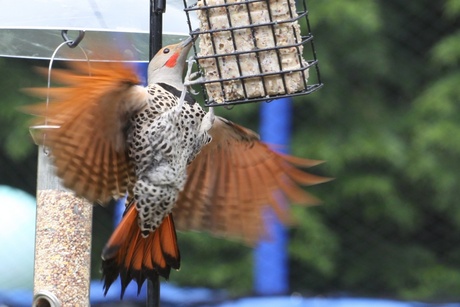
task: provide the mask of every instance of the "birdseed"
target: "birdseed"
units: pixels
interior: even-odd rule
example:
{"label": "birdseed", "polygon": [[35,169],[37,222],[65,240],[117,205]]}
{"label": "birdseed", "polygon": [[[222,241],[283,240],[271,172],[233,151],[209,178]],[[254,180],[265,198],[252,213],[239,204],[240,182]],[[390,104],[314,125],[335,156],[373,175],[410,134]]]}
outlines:
{"label": "birdseed", "polygon": [[58,298],[62,307],[73,306],[89,306],[90,265],[91,245],[92,205],[81,198],[75,197],[71,192],[56,190],[37,190],[37,209],[34,277],[34,295],[45,292],[52,293]]}

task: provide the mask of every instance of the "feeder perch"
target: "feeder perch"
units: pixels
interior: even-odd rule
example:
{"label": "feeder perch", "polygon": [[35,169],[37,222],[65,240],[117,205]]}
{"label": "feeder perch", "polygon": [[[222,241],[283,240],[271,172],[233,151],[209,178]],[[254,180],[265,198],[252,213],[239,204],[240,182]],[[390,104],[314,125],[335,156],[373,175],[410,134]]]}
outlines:
{"label": "feeder perch", "polygon": [[[189,22],[190,34],[199,38],[198,48],[194,43],[195,58],[202,77],[198,82],[202,86],[207,106],[235,104],[308,94],[318,89],[322,86],[308,18],[308,13],[305,0],[299,2],[302,8],[298,9],[294,0],[199,0],[193,4],[184,0],[185,11]],[[190,17],[193,12],[197,15],[200,27],[197,31],[191,28]],[[306,35],[301,35],[301,23],[307,31]],[[308,56],[311,60],[304,59],[304,54]]]}

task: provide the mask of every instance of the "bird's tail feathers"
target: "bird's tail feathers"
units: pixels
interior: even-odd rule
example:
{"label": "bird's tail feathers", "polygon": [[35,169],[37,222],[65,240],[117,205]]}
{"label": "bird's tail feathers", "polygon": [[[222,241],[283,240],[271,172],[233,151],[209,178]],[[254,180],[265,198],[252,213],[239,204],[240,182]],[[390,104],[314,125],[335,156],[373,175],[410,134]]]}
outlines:
{"label": "bird's tail feathers", "polygon": [[137,222],[137,212],[135,203],[131,203],[128,207],[122,220],[110,238],[103,250],[102,255],[102,267],[104,283],[104,290],[106,295],[112,283],[120,276],[122,289],[121,294],[121,299],[129,283],[134,279],[137,283],[139,292],[145,280],[155,278],[159,275],[167,279],[169,276],[171,269],[179,269],[180,265],[180,255],[177,243],[177,239],[172,214],[167,215],[158,229],[145,238],[141,235],[141,231]]}

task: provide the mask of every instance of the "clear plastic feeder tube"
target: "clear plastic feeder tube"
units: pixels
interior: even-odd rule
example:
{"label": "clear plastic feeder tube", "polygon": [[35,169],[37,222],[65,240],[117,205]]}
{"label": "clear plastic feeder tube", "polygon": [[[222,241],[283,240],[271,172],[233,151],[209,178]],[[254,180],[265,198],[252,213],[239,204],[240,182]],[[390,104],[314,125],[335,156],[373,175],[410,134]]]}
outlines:
{"label": "clear plastic feeder tube", "polygon": [[[59,179],[56,175],[52,160],[46,147],[39,144],[38,165],[37,198],[34,279],[34,307],[43,306],[90,306],[89,301],[91,249],[92,205],[85,200],[76,196],[69,190],[62,186]],[[31,132],[34,136],[54,127],[31,127]]]}

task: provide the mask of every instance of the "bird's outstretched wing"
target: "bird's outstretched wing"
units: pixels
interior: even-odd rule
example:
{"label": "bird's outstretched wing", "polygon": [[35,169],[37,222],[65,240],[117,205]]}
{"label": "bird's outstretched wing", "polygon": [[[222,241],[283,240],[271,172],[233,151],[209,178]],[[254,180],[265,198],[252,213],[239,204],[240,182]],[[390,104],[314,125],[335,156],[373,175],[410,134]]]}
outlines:
{"label": "bird's outstretched wing", "polygon": [[265,234],[263,211],[265,207],[271,207],[282,221],[287,223],[291,221],[288,208],[283,204],[285,196],[295,204],[316,204],[318,200],[303,190],[299,185],[310,185],[324,182],[331,179],[310,174],[299,169],[298,167],[310,167],[321,163],[322,161],[303,159],[277,153],[273,151],[265,144],[260,141],[258,135],[252,131],[217,116],[214,124],[209,132],[213,138],[211,143],[206,146],[189,166],[187,183],[173,211],[176,225],[179,230],[203,230],[218,235],[234,237],[242,239],[251,245]]}
{"label": "bird's outstretched wing", "polygon": [[38,134],[39,142],[50,149],[57,171],[58,176],[62,178],[64,185],[90,201],[104,204],[113,197],[123,196],[127,193],[128,187],[134,180],[134,170],[127,156],[126,143],[126,131],[131,115],[144,107],[149,99],[147,89],[139,85],[140,81],[136,74],[134,69],[120,62],[93,62],[90,66],[85,62],[69,63],[70,70],[53,70],[53,75],[59,83],[64,83],[65,87],[29,89],[30,93],[46,97],[48,94],[51,102],[26,107],[25,111],[40,116],[40,121],[36,124],[55,126],[56,128],[44,129]]}

